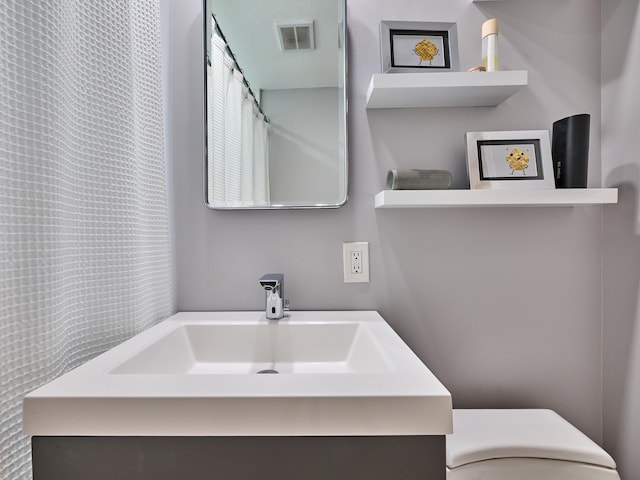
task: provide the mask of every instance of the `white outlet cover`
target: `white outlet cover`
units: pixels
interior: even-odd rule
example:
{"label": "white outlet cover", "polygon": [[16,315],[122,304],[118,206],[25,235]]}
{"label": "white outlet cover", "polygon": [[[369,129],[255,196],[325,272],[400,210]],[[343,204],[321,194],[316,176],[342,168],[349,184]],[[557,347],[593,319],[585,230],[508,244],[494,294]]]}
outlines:
{"label": "white outlet cover", "polygon": [[[343,261],[344,283],[366,283],[370,282],[369,267],[369,246],[368,242],[345,242],[343,245]],[[357,251],[362,253],[362,272],[357,274],[351,273],[351,263],[352,253]]]}

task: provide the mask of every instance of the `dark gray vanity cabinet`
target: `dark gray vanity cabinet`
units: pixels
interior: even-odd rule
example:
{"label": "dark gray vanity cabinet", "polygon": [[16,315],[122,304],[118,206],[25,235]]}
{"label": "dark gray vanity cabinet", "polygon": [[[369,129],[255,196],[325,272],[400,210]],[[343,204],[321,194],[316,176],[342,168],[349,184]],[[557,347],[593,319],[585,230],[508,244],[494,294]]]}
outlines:
{"label": "dark gray vanity cabinet", "polygon": [[445,436],[307,437],[62,437],[34,436],[32,440],[34,480],[251,480],[445,480]]}

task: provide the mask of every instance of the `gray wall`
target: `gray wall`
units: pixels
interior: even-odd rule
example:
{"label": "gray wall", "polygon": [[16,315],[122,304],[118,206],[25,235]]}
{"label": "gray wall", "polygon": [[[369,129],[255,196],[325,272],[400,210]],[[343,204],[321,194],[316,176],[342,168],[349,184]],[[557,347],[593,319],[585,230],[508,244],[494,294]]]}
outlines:
{"label": "gray wall", "polygon": [[[287,292],[294,309],[377,309],[451,391],[456,407],[552,407],[598,441],[602,440],[602,354],[601,289],[603,208],[482,208],[398,210],[375,211],[372,196],[382,189],[388,168],[449,168],[458,187],[467,186],[463,134],[469,130],[550,129],[554,120],[576,113],[591,113],[594,125],[600,124],[600,0],[471,3],[467,0],[350,0],[348,10],[350,46],[350,200],[344,208],[329,211],[217,212],[204,208],[202,190],[202,114],[199,0],[184,0],[171,4],[173,25],[172,106],[178,305],[179,310],[261,309],[264,298],[256,280],[265,272],[280,271],[286,274]],[[365,94],[371,74],[379,72],[379,20],[457,21],[463,69],[480,63],[480,24],[492,15],[501,18],[500,59],[503,69],[528,69],[530,85],[507,102],[495,108],[434,109],[365,111]],[[370,241],[371,284],[342,283],[341,244],[346,241]],[[600,135],[597,128],[592,131],[590,185],[600,185]]]}
{"label": "gray wall", "polygon": [[620,203],[605,209],[604,236],[605,240],[603,288],[604,296],[604,445],[614,455],[624,480],[640,479],[640,458],[637,453],[640,442],[640,316],[638,310],[638,293],[640,286],[640,206],[638,195],[640,184],[640,158],[636,151],[640,122],[640,94],[637,89],[640,72],[640,11],[637,0],[602,1],[602,114],[603,180],[605,185],[619,187]]}
{"label": "gray wall", "polygon": [[337,121],[339,114],[340,97],[344,95],[344,91],[336,87],[274,90],[262,90],[262,107],[270,121],[269,136],[269,170],[270,198],[273,203],[287,204],[340,203],[344,197],[344,188],[339,188],[340,182],[344,183],[344,162],[338,154],[337,148],[341,125]]}

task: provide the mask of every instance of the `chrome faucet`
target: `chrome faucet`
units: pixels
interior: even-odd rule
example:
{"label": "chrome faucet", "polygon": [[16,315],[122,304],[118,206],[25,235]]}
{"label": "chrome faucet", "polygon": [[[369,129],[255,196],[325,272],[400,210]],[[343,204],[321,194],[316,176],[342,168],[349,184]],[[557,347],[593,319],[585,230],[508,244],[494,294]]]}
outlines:
{"label": "chrome faucet", "polygon": [[265,291],[265,315],[267,319],[280,319],[284,317],[284,312],[286,305],[284,298],[284,274],[280,273],[273,273],[262,276],[258,281]]}

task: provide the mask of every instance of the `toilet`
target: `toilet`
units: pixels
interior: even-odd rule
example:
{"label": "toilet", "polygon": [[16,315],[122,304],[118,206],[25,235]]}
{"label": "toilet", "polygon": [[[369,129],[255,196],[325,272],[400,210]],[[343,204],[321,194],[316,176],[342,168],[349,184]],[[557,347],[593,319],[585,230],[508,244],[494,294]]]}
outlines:
{"label": "toilet", "polygon": [[615,463],[611,456],[580,431],[552,410],[533,409],[453,409],[453,434],[447,435],[446,446],[447,480],[620,480]]}

